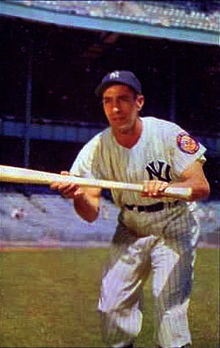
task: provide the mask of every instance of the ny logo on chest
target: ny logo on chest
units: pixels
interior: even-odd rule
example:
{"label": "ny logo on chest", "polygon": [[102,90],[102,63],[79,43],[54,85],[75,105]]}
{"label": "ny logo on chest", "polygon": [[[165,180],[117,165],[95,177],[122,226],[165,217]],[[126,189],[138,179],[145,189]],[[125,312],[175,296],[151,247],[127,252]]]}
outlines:
{"label": "ny logo on chest", "polygon": [[149,175],[149,179],[152,180],[159,179],[157,180],[169,182],[171,181],[170,173],[170,169],[171,169],[170,165],[162,161],[153,161],[149,163],[148,163],[146,167],[145,168],[147,171]]}

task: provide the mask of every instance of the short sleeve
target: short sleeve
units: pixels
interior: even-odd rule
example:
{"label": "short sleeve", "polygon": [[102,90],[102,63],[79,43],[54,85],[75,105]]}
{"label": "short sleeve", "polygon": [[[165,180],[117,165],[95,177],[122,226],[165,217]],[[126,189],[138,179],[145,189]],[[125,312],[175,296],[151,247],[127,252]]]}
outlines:
{"label": "short sleeve", "polygon": [[70,173],[76,176],[84,177],[89,178],[99,178],[97,167],[98,167],[98,156],[97,156],[100,143],[100,133],[97,135],[88,142],[81,150],[77,156],[70,169]]}
{"label": "short sleeve", "polygon": [[171,157],[172,165],[174,172],[177,177],[180,176],[183,171],[191,164],[197,160],[204,162],[206,161],[204,154],[206,152],[206,148],[194,137],[187,132],[182,129],[178,126],[174,124],[172,128],[172,135],[170,136],[171,140]]}

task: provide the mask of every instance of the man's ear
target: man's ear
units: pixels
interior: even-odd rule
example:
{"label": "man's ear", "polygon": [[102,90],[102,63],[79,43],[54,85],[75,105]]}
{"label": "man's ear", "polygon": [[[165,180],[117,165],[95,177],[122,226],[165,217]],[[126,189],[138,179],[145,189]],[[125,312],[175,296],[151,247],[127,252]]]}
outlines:
{"label": "man's ear", "polygon": [[144,104],[145,100],[145,99],[143,95],[138,95],[136,101],[138,109],[138,111],[142,111],[141,110]]}

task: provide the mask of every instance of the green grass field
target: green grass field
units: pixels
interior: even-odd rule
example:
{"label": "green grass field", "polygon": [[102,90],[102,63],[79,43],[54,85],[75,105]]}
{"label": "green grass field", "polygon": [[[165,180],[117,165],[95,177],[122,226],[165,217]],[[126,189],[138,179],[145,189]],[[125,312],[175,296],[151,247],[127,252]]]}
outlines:
{"label": "green grass field", "polygon": [[[109,249],[99,249],[70,249],[35,251],[35,252],[26,251],[0,252],[0,293],[1,299],[0,322],[0,347],[104,347],[99,330],[99,317],[96,310],[102,266]],[[194,286],[189,314],[190,324],[194,343],[193,348],[219,348],[218,328],[219,324],[219,249],[198,249]],[[153,347],[152,301],[149,283],[145,287],[145,316],[143,329],[136,343],[138,347]]]}

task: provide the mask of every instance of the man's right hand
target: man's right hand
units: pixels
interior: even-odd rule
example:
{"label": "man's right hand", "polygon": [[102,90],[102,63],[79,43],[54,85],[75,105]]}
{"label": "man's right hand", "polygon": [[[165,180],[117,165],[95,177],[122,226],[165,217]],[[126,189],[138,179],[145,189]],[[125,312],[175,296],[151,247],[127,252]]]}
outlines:
{"label": "man's right hand", "polygon": [[[50,185],[50,189],[59,191],[59,192],[62,196],[62,197],[70,199],[74,199],[74,200],[83,196],[84,194],[84,192],[78,184],[65,182],[54,182]],[[61,173],[59,174],[66,176],[70,175],[71,174],[67,171],[61,171]]]}
{"label": "man's right hand", "polygon": [[[94,188],[89,187],[85,188],[81,188],[78,184],[65,182],[54,182],[49,186],[53,190],[58,190],[63,198],[73,199],[74,206],[77,213],[85,220],[89,222],[93,222],[98,216],[99,212],[99,203],[101,195],[101,188]],[[70,175],[70,173],[66,171],[62,171],[60,175]]]}

